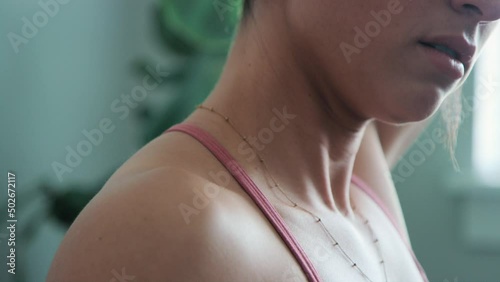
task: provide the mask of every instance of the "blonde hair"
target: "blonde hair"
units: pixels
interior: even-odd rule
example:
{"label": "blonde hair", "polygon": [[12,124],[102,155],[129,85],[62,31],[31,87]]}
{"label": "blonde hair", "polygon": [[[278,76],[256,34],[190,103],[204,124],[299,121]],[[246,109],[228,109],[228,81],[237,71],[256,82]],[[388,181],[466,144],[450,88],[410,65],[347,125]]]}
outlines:
{"label": "blonde hair", "polygon": [[458,131],[462,121],[462,87],[456,91],[452,93],[444,100],[440,110],[442,119],[447,132],[445,146],[448,150],[453,164],[454,169],[458,172],[460,169],[458,162],[455,155],[455,151],[457,143]]}

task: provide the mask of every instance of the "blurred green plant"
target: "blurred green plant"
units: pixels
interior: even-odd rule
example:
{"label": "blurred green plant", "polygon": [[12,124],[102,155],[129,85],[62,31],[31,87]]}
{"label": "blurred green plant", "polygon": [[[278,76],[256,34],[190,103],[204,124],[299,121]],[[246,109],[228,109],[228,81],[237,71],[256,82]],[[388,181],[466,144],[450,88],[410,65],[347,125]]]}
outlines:
{"label": "blurred green plant", "polygon": [[[193,109],[195,105],[201,103],[213,88],[222,70],[230,46],[241,15],[242,7],[242,0],[213,0],[209,1],[187,0],[163,0],[162,5],[153,11],[157,29],[157,37],[165,47],[168,56],[175,56],[174,60],[179,62],[172,68],[169,76],[176,87],[173,94],[170,89],[169,94],[173,99],[170,105],[166,105],[160,115],[151,118],[145,122],[146,130],[145,143],[158,135],[172,125],[182,121]],[[135,65],[139,71],[145,70],[150,60],[137,61]],[[163,86],[173,86],[170,84],[163,84]],[[149,115],[146,108],[146,117]]]}

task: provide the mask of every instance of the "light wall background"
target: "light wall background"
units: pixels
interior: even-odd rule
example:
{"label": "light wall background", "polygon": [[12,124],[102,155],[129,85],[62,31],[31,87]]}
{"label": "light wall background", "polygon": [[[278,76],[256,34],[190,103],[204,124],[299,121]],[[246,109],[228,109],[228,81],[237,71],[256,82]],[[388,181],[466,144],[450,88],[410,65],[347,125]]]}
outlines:
{"label": "light wall background", "polygon": [[[41,181],[60,183],[51,166],[54,161],[64,163],[66,145],[74,148],[78,142],[85,139],[81,130],[97,128],[99,120],[107,117],[112,118],[116,127],[114,132],[105,136],[104,141],[91,152],[73,172],[64,174],[61,185],[93,183],[108,173],[109,169],[121,164],[139,148],[141,134],[133,115],[123,120],[116,119],[116,113],[111,112],[109,105],[123,93],[129,93],[132,88],[141,82],[131,69],[131,62],[145,53],[153,56],[159,52],[161,46],[155,46],[152,36],[151,6],[155,1],[123,1],[71,0],[61,8],[27,44],[21,46],[16,54],[7,37],[8,32],[21,33],[22,17],[30,19],[41,10],[37,0],[10,1],[0,3],[0,130],[0,169],[2,178],[1,207],[2,220],[5,213],[7,171],[15,171],[17,178],[17,208],[24,208],[23,214],[18,214],[18,231],[27,226],[28,222],[45,203],[42,199],[30,203],[30,207],[23,207],[23,200],[40,195],[35,190]],[[6,270],[7,245],[4,239],[0,244],[1,256],[0,281],[7,282],[14,281],[33,282],[44,281],[54,254],[66,230],[49,221],[41,221],[42,226],[28,245],[17,236],[17,281]],[[6,222],[1,222],[1,233],[5,233]]]}

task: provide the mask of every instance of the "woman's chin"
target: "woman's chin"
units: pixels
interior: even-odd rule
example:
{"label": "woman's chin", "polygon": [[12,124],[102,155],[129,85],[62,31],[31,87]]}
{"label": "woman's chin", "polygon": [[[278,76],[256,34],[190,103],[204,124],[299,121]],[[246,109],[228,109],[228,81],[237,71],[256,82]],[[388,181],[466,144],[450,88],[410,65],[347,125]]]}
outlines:
{"label": "woman's chin", "polygon": [[423,121],[436,113],[447,94],[442,91],[427,91],[422,93],[412,93],[411,95],[407,95],[404,99],[399,100],[399,104],[393,103],[387,111],[387,119],[395,123],[403,123]]}
{"label": "woman's chin", "polygon": [[423,104],[416,103],[416,104],[408,106],[397,107],[393,108],[389,111],[387,111],[385,117],[379,119],[379,120],[387,123],[398,124],[402,124],[422,121],[427,119],[434,115],[438,109],[440,103],[427,104],[421,103]]}

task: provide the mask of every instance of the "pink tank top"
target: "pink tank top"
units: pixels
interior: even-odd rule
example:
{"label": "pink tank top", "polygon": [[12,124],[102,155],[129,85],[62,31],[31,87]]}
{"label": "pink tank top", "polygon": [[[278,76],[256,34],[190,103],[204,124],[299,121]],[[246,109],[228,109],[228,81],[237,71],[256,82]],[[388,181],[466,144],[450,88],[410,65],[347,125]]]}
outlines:
{"label": "pink tank top", "polygon": [[[307,278],[311,282],[316,282],[321,281],[319,274],[298,242],[289,230],[283,219],[248,175],[223,146],[212,136],[207,132],[196,126],[186,123],[182,123],[173,126],[163,133],[176,131],[185,133],[191,136],[197,140],[203,145],[224,165],[249,196],[256,204],[272,225],[290,250],[300,266]],[[429,282],[423,268],[418,261],[409,243],[405,238],[394,217],[389,210],[367,184],[355,175],[353,175],[351,181],[369,196],[377,203],[399,232],[414,260],[425,282]]]}

